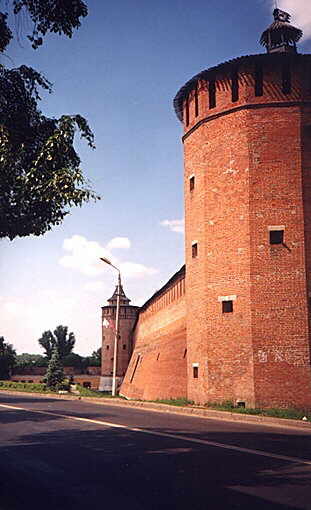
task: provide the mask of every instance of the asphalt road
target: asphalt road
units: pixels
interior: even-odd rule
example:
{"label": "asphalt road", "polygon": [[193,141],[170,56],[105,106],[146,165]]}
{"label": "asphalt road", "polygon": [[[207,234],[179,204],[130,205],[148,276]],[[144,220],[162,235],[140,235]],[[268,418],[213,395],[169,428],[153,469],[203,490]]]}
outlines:
{"label": "asphalt road", "polygon": [[13,396],[0,392],[0,510],[51,510],[104,510],[109,508],[127,510],[182,509],[192,510],[219,509],[311,509],[311,433],[307,431],[236,423],[104,405],[97,405],[79,401],[68,401],[28,396]]}

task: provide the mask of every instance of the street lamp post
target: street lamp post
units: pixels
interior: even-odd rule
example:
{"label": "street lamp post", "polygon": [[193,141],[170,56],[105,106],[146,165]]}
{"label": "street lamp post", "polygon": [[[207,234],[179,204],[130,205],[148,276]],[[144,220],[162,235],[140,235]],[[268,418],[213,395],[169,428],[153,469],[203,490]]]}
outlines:
{"label": "street lamp post", "polygon": [[111,266],[118,271],[118,278],[117,299],[116,314],[115,329],[114,348],[113,363],[113,367],[112,390],[112,396],[116,396],[116,382],[117,362],[118,339],[119,337],[119,325],[120,305],[120,301],[121,279],[121,275],[120,271],[117,267],[113,265],[109,259],[100,256],[100,260],[101,260]]}

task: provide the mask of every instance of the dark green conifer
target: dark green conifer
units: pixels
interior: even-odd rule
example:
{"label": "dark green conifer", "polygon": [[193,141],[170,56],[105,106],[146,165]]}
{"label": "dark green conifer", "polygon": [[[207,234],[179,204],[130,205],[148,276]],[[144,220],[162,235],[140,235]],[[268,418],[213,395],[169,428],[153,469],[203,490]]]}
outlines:
{"label": "dark green conifer", "polygon": [[45,382],[48,388],[54,389],[58,389],[64,379],[64,375],[63,366],[60,360],[59,352],[57,347],[54,347],[51,358],[49,362],[45,378]]}

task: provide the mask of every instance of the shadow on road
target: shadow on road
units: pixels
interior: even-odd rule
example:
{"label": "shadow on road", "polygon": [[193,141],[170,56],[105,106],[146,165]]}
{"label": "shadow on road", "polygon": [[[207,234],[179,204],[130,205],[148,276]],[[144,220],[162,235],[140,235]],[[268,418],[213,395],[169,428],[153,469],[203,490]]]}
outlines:
{"label": "shadow on road", "polygon": [[[4,442],[4,436],[0,436],[0,468],[1,510],[49,509],[100,510],[107,508],[135,510],[182,509],[193,510],[244,509],[248,510],[310,508],[307,497],[310,492],[310,467],[269,458],[246,454],[214,447],[207,447],[181,440],[138,433],[123,429],[109,428],[66,420],[61,421],[61,428],[55,421],[53,430],[42,430],[50,426],[48,416],[30,414],[32,420],[27,421],[11,441]],[[226,443],[230,439],[228,434],[218,432],[217,437],[218,442]],[[176,430],[163,427],[159,430],[176,434]],[[38,421],[42,421],[41,430],[35,430]],[[195,435],[203,440],[205,433]],[[187,431],[183,429],[182,434],[186,435]]]}

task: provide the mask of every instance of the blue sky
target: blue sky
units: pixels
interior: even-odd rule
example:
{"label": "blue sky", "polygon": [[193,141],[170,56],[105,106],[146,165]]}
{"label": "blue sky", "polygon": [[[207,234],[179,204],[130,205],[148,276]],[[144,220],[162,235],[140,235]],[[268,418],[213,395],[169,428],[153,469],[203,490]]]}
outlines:
{"label": "blue sky", "polygon": [[[85,173],[103,200],[71,211],[63,224],[44,236],[0,241],[0,334],[16,348],[17,352],[41,352],[37,341],[43,331],[64,323],[76,334],[75,352],[86,356],[101,345],[101,308],[113,292],[117,273],[98,260],[99,255],[108,256],[121,267],[125,292],[134,304],[140,305],[168,279],[184,263],[183,212],[183,160],[181,138],[182,128],[173,111],[172,102],[177,90],[192,76],[202,70],[236,56],[263,52],[258,42],[261,32],[271,23],[274,0],[209,1],[163,0],[152,2],[145,0],[123,0],[119,2],[103,2],[88,0],[89,14],[71,40],[50,35],[38,51],[32,50],[23,36],[7,49],[8,58],[2,56],[6,65],[18,66],[23,63],[42,71],[54,85],[54,94],[43,97],[41,108],[44,113],[51,116],[79,113],[87,118],[96,136],[96,150],[92,151],[79,139],[76,143]],[[305,29],[305,37],[300,46],[300,52],[311,52],[311,4],[305,5],[305,0],[279,0],[278,5],[292,13],[294,23]]]}

